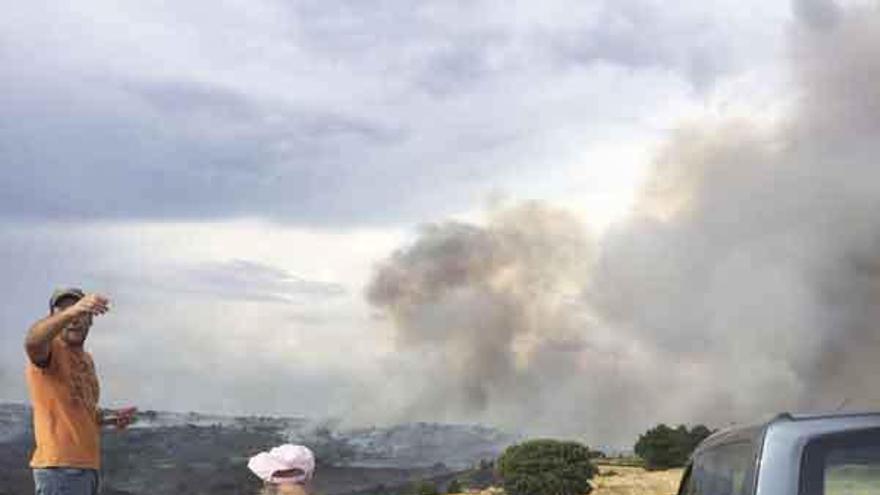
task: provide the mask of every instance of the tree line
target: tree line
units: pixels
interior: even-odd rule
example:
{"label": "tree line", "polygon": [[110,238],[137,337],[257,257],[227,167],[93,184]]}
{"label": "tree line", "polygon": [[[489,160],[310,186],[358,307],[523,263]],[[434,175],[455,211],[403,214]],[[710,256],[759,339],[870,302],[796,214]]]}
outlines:
{"label": "tree line", "polygon": [[[594,450],[579,442],[547,439],[536,439],[509,446],[494,463],[494,474],[507,495],[584,495],[593,490],[590,481],[598,472],[596,461],[607,457],[602,451]],[[666,469],[684,466],[699,443],[712,434],[712,430],[703,425],[698,425],[691,428],[681,425],[674,428],[660,423],[639,436],[634,448],[635,453],[641,460],[643,466],[650,470]],[[422,481],[413,486],[412,495],[440,495],[439,487]],[[451,494],[460,493],[467,488],[467,484],[455,479],[446,486],[445,493]],[[481,463],[480,470],[488,467]]]}

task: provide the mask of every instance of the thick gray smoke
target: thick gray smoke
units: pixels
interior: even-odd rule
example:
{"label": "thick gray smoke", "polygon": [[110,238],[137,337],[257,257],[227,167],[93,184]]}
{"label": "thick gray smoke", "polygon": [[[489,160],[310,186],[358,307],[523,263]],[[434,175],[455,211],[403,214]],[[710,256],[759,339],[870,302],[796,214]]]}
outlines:
{"label": "thick gray smoke", "polygon": [[576,360],[584,344],[581,338],[584,322],[579,312],[581,291],[591,263],[591,245],[581,223],[566,213],[533,203],[496,213],[485,227],[453,222],[427,227],[414,245],[398,252],[380,267],[366,294],[372,304],[387,309],[398,328],[397,341],[400,349],[424,353],[437,361],[437,369],[429,370],[430,385],[415,412],[445,411],[447,417],[467,417],[497,409],[497,405],[526,404],[575,374]]}
{"label": "thick gray smoke", "polygon": [[656,422],[705,422],[715,426],[756,419],[782,410],[829,409],[845,402],[851,407],[880,407],[880,278],[880,17],[880,7],[836,8],[828,2],[806,0],[794,3],[800,21],[792,29],[792,73],[799,89],[790,113],[772,125],[742,120],[681,128],[656,159],[654,175],[633,218],[594,246],[577,234],[577,223],[558,212],[534,205],[511,211],[483,227],[450,223],[429,228],[416,243],[391,257],[379,270],[369,290],[369,300],[395,317],[401,351],[427,347],[441,350],[453,372],[414,402],[432,406],[458,407],[462,415],[512,424],[527,430],[583,435],[591,442],[629,444],[638,432]]}
{"label": "thick gray smoke", "polygon": [[[780,409],[831,408],[846,401],[853,405],[880,407],[880,388],[871,384],[871,376],[880,371],[880,281],[877,277],[880,258],[880,141],[880,13],[876,7],[840,12],[833,25],[818,26],[811,18],[793,32],[794,74],[802,89],[792,115],[770,130],[745,122],[730,122],[719,127],[683,130],[661,156],[645,199],[643,217],[616,234],[607,244],[588,293],[607,323],[629,332],[640,341],[649,341],[670,360],[702,362],[710,368],[714,383],[705,390],[696,388],[680,399],[690,407],[708,398],[701,415],[709,420],[738,420]],[[694,409],[684,408],[682,415],[694,414]]]}

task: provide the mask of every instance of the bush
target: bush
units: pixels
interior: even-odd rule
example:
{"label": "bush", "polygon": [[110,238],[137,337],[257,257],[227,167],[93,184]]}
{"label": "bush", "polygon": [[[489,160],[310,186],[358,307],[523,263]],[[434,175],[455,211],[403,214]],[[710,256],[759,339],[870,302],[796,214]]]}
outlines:
{"label": "bush", "polygon": [[683,424],[673,429],[661,423],[640,436],[633,450],[644,460],[646,469],[666,469],[683,466],[698,444],[713,432],[706,427],[700,424],[689,431]]}
{"label": "bush", "polygon": [[422,481],[415,484],[412,491],[412,495],[439,495],[439,491],[435,485],[426,481]]}
{"label": "bush", "polygon": [[597,472],[590,460],[588,447],[576,442],[566,442],[551,440],[533,440],[508,447],[499,459],[498,468],[504,490],[509,495],[583,495],[592,491],[589,481]]}
{"label": "bush", "polygon": [[463,489],[462,485],[458,479],[454,479],[447,485],[446,494],[455,494],[462,493]]}

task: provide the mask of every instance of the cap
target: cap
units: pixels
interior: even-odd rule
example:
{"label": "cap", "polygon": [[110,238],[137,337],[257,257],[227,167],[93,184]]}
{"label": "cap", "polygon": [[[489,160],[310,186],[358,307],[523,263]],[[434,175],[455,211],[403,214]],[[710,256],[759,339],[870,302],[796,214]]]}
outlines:
{"label": "cap", "polygon": [[67,288],[60,288],[55,290],[52,295],[49,303],[50,311],[55,308],[61,299],[66,298],[73,298],[77,301],[86,295],[81,289],[72,287]]}
{"label": "cap", "polygon": [[[301,445],[285,444],[274,448],[267,452],[262,452],[250,458],[248,464],[248,468],[261,479],[270,483],[303,483],[312,477],[315,467],[315,460],[312,451],[306,447]],[[297,469],[303,473],[292,477],[285,477],[275,476],[275,472],[292,470]]]}

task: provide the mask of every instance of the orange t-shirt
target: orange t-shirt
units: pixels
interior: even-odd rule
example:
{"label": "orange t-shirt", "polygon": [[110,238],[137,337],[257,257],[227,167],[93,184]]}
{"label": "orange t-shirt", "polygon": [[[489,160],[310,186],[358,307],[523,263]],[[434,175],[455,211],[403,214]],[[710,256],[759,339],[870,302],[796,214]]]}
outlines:
{"label": "orange t-shirt", "polygon": [[26,372],[29,393],[33,407],[34,430],[36,447],[30,463],[31,468],[66,467],[100,469],[100,427],[97,422],[98,412],[99,385],[91,355],[80,348],[70,348],[58,338],[52,340],[49,364],[44,369],[28,361]]}

